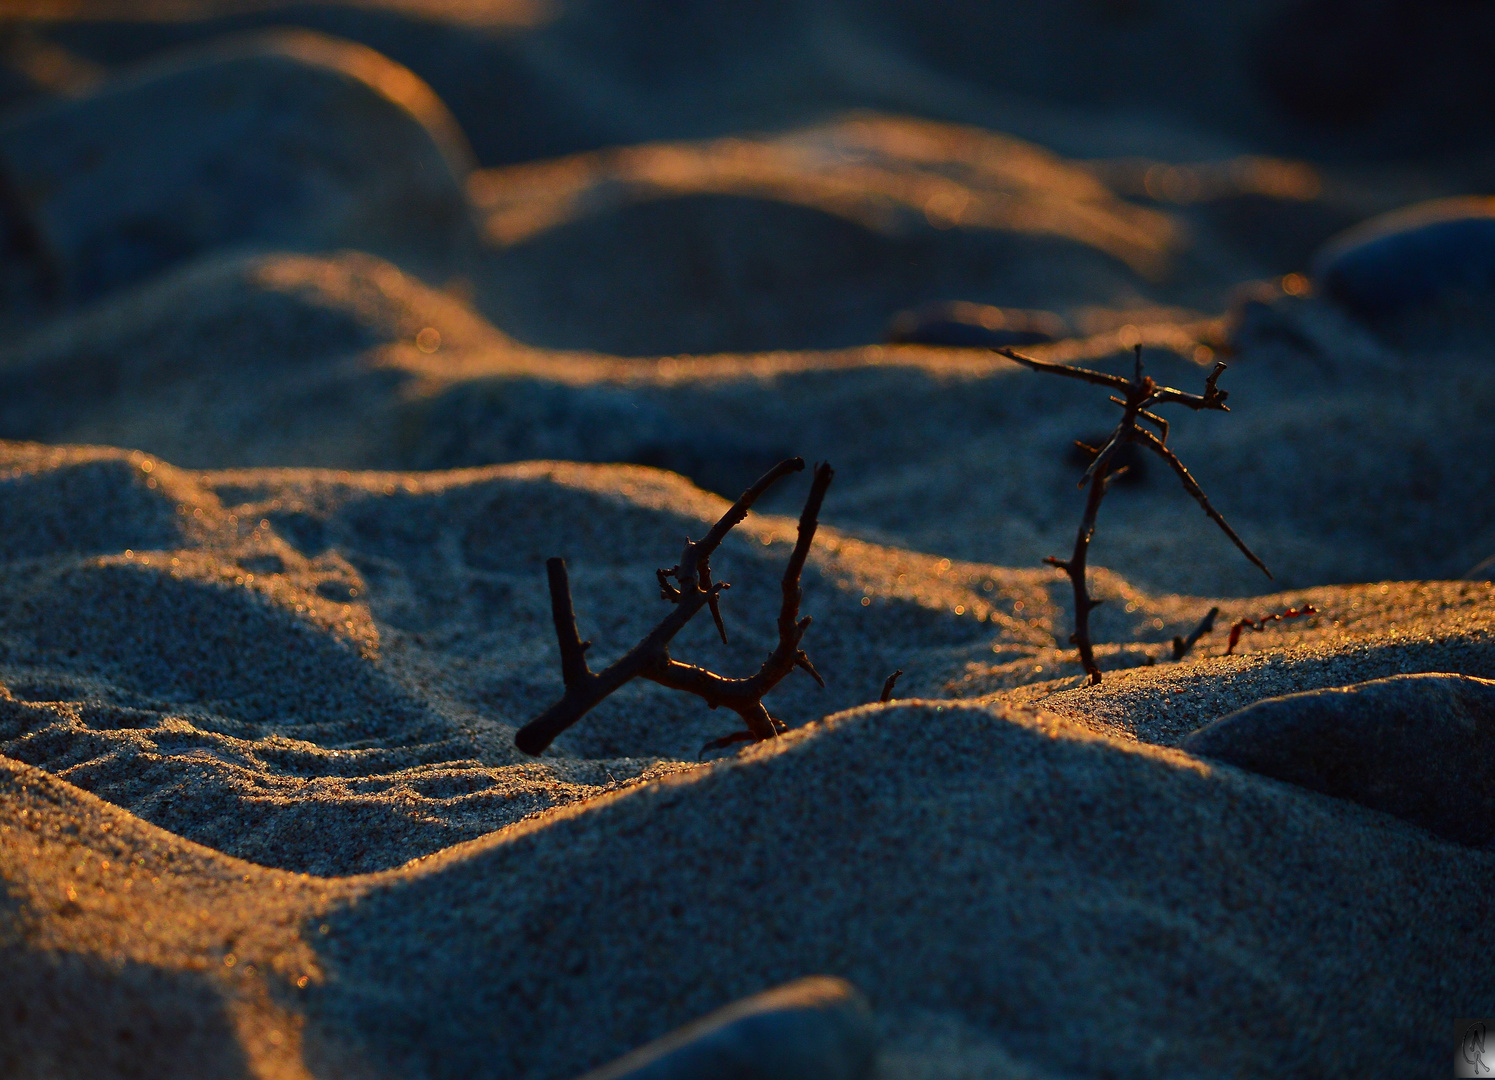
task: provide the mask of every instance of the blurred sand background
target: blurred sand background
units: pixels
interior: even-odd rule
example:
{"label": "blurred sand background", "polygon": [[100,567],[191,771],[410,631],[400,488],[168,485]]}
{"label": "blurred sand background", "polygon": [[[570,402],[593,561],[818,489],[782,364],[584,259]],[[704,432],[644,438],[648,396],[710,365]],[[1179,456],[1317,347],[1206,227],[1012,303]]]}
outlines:
{"label": "blurred sand background", "polygon": [[[1184,753],[1186,735],[1264,697],[1420,671],[1495,678],[1494,326],[1485,297],[1453,291],[1368,321],[1313,290],[1313,254],[1350,225],[1409,204],[1495,188],[1495,21],[1476,4],[1062,0],[1040,4],[541,2],[537,0],[344,0],[338,3],[38,0],[6,4],[0,27],[0,1074],[17,1077],[572,1078],[725,1003],[807,973],[844,975],[873,1001],[883,1077],[1446,1076],[1454,1018],[1495,1014],[1490,849],[1455,844],[1391,816]],[[594,669],[623,654],[665,613],[654,577],[764,469],[794,454],[837,467],[804,581],[809,650],[828,687],[794,673],[766,702],[790,735],[701,764],[696,752],[735,721],[653,684],[630,683],[534,759],[512,737],[562,692],[543,563],[565,556]],[[1126,373],[1139,342],[1152,376],[1193,393],[1222,358],[1230,413],[1171,413],[1170,443],[1276,580],[1245,562],[1157,460],[1140,461],[1105,501],[1091,558],[1102,685],[1087,688],[1071,647],[1069,582],[1041,559],[1069,553],[1083,502],[1073,441],[1102,439],[1116,416],[1099,389],[1026,371],[986,350],[891,341],[898,313],[952,300],[994,307],[1049,329],[1028,355]],[[673,653],[727,674],[749,674],[768,649],[804,478],[767,497],[716,556],[729,644],[698,618]],[[1309,603],[1317,614],[1270,625],[1224,656],[1229,623]],[[1220,622],[1181,663],[1169,646],[1215,605]],[[905,671],[893,704],[874,703],[895,667]]]}

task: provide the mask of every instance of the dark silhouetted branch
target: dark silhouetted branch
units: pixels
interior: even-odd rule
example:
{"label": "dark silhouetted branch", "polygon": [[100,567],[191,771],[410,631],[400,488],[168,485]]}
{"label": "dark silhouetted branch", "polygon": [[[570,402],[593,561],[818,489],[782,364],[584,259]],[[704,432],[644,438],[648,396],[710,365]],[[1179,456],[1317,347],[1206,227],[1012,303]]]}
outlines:
{"label": "dark silhouetted branch", "polygon": [[902,669],[898,669],[887,678],[884,683],[879,700],[881,702],[888,702],[892,700],[892,696],[897,682],[899,678],[903,673]]}
{"label": "dark silhouetted branch", "polygon": [[547,572],[553,619],[559,645],[563,683],[568,689],[582,686],[591,675],[584,654],[592,643],[580,641],[571,598],[568,575],[564,559],[552,558],[547,561]]}
{"label": "dark silhouetted branch", "polygon": [[[1255,566],[1271,577],[1266,565],[1250,550],[1213,506],[1179,459],[1167,448],[1168,422],[1150,409],[1155,405],[1174,404],[1197,410],[1229,411],[1225,403],[1229,393],[1218,389],[1218,379],[1227,366],[1218,362],[1205,381],[1205,394],[1197,395],[1158,385],[1151,377],[1143,374],[1140,344],[1134,352],[1134,378],[1036,360],[1003,347],[993,351],[1031,369],[1101,385],[1122,392],[1109,398],[1122,408],[1122,416],[1110,437],[1101,447],[1078,482],[1081,489],[1089,485],[1085,509],[1069,561],[1050,557],[1044,561],[1067,572],[1075,594],[1075,629],[1069,641],[1076,646],[1091,686],[1100,683],[1102,676],[1095,659],[1089,628],[1089,613],[1101,602],[1089,596],[1086,581],[1086,561],[1100,505],[1110,481],[1121,473],[1109,467],[1118,449],[1128,442],[1142,445],[1163,457],[1209,516]],[[1137,425],[1139,420],[1157,427],[1161,437]],[[1203,628],[1188,640],[1189,647],[1210,627]],[[1184,644],[1175,639],[1175,651]]]}
{"label": "dark silhouetted branch", "polygon": [[565,692],[562,698],[516,734],[515,744],[526,753],[536,755],[604,698],[632,679],[641,677],[703,698],[710,707],[726,706],[742,718],[748,730],[708,743],[702,751],[736,742],[773,738],[786,727],[766,711],[761,699],[797,666],[825,685],[800,645],[811,618],[799,616],[800,578],[817,528],[819,512],[834,473],[827,463],[817,467],[799,524],[797,541],[782,581],[777,645],[755,675],[735,680],[671,658],[667,649],[674,636],[704,607],[711,607],[724,641],[725,631],[715,604],[726,584],[713,582],[708,561],[729,531],[742,520],[759,497],[782,477],[805,468],[802,459],[795,458],[778,464],[748,489],[699,543],[688,541],[678,566],[656,572],[663,597],[676,606],[639,644],[601,673],[591,673],[583,656],[589,644],[579,640],[564,561],[556,557],[547,562]]}
{"label": "dark silhouetted branch", "polygon": [[1090,483],[1083,518],[1078,530],[1071,558],[1067,561],[1048,556],[1044,561],[1061,569],[1069,576],[1075,597],[1074,631],[1070,638],[1070,643],[1076,645],[1083,666],[1092,685],[1101,682],[1099,669],[1094,657],[1089,628],[1089,614],[1104,601],[1089,596],[1087,585],[1087,570],[1088,548],[1092,538],[1099,508],[1112,476],[1104,471],[1115,451],[1117,444],[1113,439],[1095,459],[1102,466],[1097,479]]}
{"label": "dark silhouetted branch", "polygon": [[1174,661],[1182,660],[1205,634],[1212,632],[1215,621],[1221,610],[1217,607],[1212,607],[1194,630],[1186,637],[1174,636],[1172,643]]}

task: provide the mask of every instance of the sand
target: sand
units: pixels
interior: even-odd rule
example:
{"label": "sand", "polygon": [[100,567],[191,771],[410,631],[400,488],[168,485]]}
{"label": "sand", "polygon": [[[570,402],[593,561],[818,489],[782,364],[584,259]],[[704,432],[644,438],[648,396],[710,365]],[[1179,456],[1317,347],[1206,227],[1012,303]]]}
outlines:
{"label": "sand", "polygon": [[[465,187],[480,248],[445,268],[350,247],[248,243],[197,254],[94,301],[10,309],[0,369],[0,1076],[568,1079],[731,1001],[809,973],[847,977],[871,999],[882,1038],[879,1079],[1446,1075],[1454,1018],[1494,1014],[1492,852],[1448,842],[1391,816],[1187,754],[1177,746],[1202,725],[1266,697],[1420,671],[1495,677],[1495,582],[1469,571],[1495,552],[1490,324],[1456,305],[1374,333],[1288,279],[1329,235],[1362,216],[1487,175],[1474,157],[1414,170],[1348,158],[1353,137],[1308,162],[1255,101],[1235,67],[1185,110],[1156,112],[1192,68],[1146,71],[1109,112],[1095,71],[1067,98],[1040,78],[1026,100],[974,77],[960,50],[931,61],[940,19],[901,41],[910,13],[776,15],[777,47],[823,77],[792,110],[726,20],[710,47],[736,57],[699,101],[677,90],[691,67],[667,50],[674,97],[636,72],[634,97],[606,92],[634,55],[518,4],[388,3],[310,8],[305,21],[448,43],[455,68],[501,51],[570,88],[550,103],[568,122],[500,117],[471,138],[483,162]],[[793,453],[837,468],[804,578],[805,647],[828,686],[794,672],[765,702],[791,729],[773,742],[699,756],[736,718],[652,684],[630,683],[533,759],[511,740],[562,692],[544,561],[564,556],[594,670],[625,653],[669,610],[654,578],[765,468]],[[897,311],[949,298],[1046,310],[1067,332],[1031,355],[1125,373],[1139,341],[1151,375],[1193,393],[1222,358],[1230,413],[1173,414],[1169,442],[1275,579],[1249,565],[1155,459],[1107,496],[1091,556],[1100,686],[1087,687],[1070,645],[1070,584],[1043,556],[1068,554],[1083,503],[1071,441],[1103,435],[1116,415],[1098,388],[1038,374],[983,351],[883,343]],[[753,672],[768,649],[806,476],[773,491],[713,558],[729,642],[701,617],[677,638],[672,654],[732,676]],[[287,18],[280,5],[230,3],[199,27],[172,3],[137,27],[35,25],[106,67],[152,40]],[[1255,20],[1232,8],[1207,19],[1162,6],[1157,40],[1184,44]],[[1229,624],[1308,603],[1316,613],[1247,632],[1226,656]],[[1170,645],[1214,606],[1218,625],[1179,663]],[[499,154],[494,132],[528,123],[528,139]],[[452,109],[472,129],[478,92]],[[896,668],[897,700],[875,702]]]}
{"label": "sand", "polygon": [[[655,686],[628,686],[533,761],[511,749],[512,732],[559,693],[541,565],[556,550],[570,557],[580,619],[601,663],[622,652],[661,615],[651,569],[667,558],[657,538],[701,533],[726,503],[669,474],[637,467],[536,463],[429,474],[271,470],[188,472],[136,452],[8,446],[3,835],[17,1003],[61,1002],[5,1045],[20,1075],[91,1074],[107,1054],[140,1068],[134,1040],[162,1049],[158,1075],[306,1075],[557,1076],[575,1074],[732,998],[812,970],[845,975],[870,993],[885,1029],[885,1075],[1084,1075],[1111,1068],[1186,1075],[1198,1059],[1237,1061],[1242,1074],[1415,1069],[1438,1049],[1444,1018],[1478,1002],[1490,854],[1447,844],[1389,817],[1164,749],[1205,721],[1272,694],[1425,669],[1495,676],[1495,585],[1469,582],[1328,587],[1224,603],[1223,620],[1310,600],[1321,614],[1247,637],[1229,658],[1217,631],[1188,662],[1124,667],[1090,690],[1055,643],[1064,588],[1054,571],[959,563],[823,531],[806,577],[807,645],[830,688],[795,675],[770,702],[797,730],[777,744],[698,767],[694,751],[731,723]],[[683,634],[676,654],[744,674],[764,651],[792,519],[754,515],[730,537],[719,560],[733,645],[723,649],[704,622]],[[1108,668],[1160,658],[1208,601],[1147,593],[1103,573],[1100,587],[1121,613],[1100,652]],[[865,705],[895,665],[912,704]],[[78,1027],[126,1034],[79,1044]]]}

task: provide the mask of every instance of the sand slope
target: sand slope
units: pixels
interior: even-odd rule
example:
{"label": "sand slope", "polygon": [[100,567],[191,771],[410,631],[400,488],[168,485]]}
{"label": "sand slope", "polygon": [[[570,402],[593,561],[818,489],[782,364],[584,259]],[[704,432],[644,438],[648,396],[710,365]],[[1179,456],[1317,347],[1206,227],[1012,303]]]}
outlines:
{"label": "sand slope", "polygon": [[29,991],[63,1001],[99,1035],[94,1044],[45,1030],[0,1048],[25,1076],[125,1031],[213,1049],[195,1060],[220,1075],[331,1075],[567,1076],[733,997],[811,970],[854,977],[873,996],[887,1033],[883,1075],[1193,1075],[1201,1060],[1234,1075],[1428,1075],[1448,1016],[1489,1005],[1492,989],[1479,956],[1488,947],[1490,859],[1370,812],[1179,755],[1087,735],[1052,715],[917,703],[850,712],[743,758],[486,838],[397,873],[333,883],[264,871],[177,840],[23,765],[6,765],[3,859]]}
{"label": "sand slope", "polygon": [[[1101,438],[1116,415],[1100,390],[1029,372],[983,351],[908,346],[629,360],[589,353],[552,353],[512,342],[462,303],[371,257],[349,253],[331,257],[274,254],[217,257],[56,323],[0,354],[0,430],[13,437],[133,446],[194,466],[271,465],[434,469],[538,458],[634,462],[672,469],[732,498],[777,460],[795,453],[836,464],[835,524],[896,545],[1018,568],[1069,550],[1081,505],[1072,440]],[[1475,463],[1495,455],[1486,416],[1495,408],[1495,380],[1477,342],[1384,344],[1319,302],[1285,299],[1242,346],[1220,384],[1232,394],[1229,415],[1172,412],[1171,444],[1233,524],[1288,587],[1384,579],[1458,577],[1495,551],[1495,520],[1488,501],[1472,497]],[[1216,531],[1158,461],[1150,460],[1102,508],[1096,559],[1155,589],[1247,596],[1272,587]],[[1095,333],[1028,350],[1036,356],[1114,366],[1126,341],[1144,340],[1149,371],[1160,380],[1197,393],[1215,354],[1197,340],[1220,332],[1207,321],[1142,311]]]}
{"label": "sand slope", "polygon": [[[1479,961],[1490,859],[1359,808],[1159,749],[1210,718],[1272,693],[1420,669],[1495,675],[1490,586],[1479,583],[1322,588],[1303,593],[1323,614],[1246,639],[1245,655],[1221,658],[1218,636],[1186,663],[1135,667],[1193,621],[1205,601],[1147,594],[1103,572],[1098,587],[1114,599],[1101,656],[1116,670],[1098,690],[1077,690],[1072,659],[1052,646],[1064,588],[1053,572],[956,563],[823,531],[806,578],[810,651],[832,682],[825,693],[795,676],[770,703],[795,725],[870,699],[891,666],[908,670],[903,692],[947,701],[853,710],[734,760],[666,778],[726,721],[655,686],[627,687],[535,761],[520,760],[507,739],[559,691],[540,565],[554,551],[569,556],[581,619],[602,663],[632,643],[660,614],[651,575],[674,535],[700,533],[725,503],[651,469],[537,463],[423,476],[303,471],[188,472],[137,453],[10,444],[0,507],[6,518],[4,715],[9,969],[29,972],[14,1001],[54,1000],[80,1023],[211,1052],[221,1075],[568,1076],[731,998],[810,970],[845,974],[870,992],[887,1031],[886,1075],[946,1075],[1029,1062],[1043,1074],[1188,1075],[1200,1059],[1236,1063],[1240,1074],[1409,1073],[1436,1048],[1445,1016],[1480,1011],[1492,992]],[[678,653],[729,671],[749,670],[763,650],[792,521],[755,515],[732,535],[719,560],[733,645],[721,648],[704,624],[683,634]],[[0,1045],[20,1076],[77,1068],[68,1031],[29,1020]],[[263,867],[337,875],[385,869],[372,877],[306,878]],[[662,778],[609,801],[591,797],[648,778]],[[1226,618],[1286,599],[1227,603]],[[999,704],[1043,698],[1042,715]]]}

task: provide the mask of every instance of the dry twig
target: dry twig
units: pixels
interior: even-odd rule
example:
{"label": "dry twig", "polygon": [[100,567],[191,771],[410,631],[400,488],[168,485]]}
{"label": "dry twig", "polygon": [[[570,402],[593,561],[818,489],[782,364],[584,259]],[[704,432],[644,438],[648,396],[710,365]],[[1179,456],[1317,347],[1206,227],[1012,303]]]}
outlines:
{"label": "dry twig", "polygon": [[885,703],[891,701],[894,690],[898,679],[903,673],[903,669],[896,669],[885,681],[880,696],[879,701]]}
{"label": "dry twig", "polygon": [[[1119,447],[1129,442],[1145,447],[1164,459],[1179,477],[1181,483],[1208,515],[1253,564],[1272,577],[1264,563],[1252,552],[1213,506],[1187,469],[1166,445],[1169,425],[1165,419],[1150,410],[1157,405],[1176,404],[1195,410],[1230,411],[1224,403],[1229,394],[1217,388],[1217,381],[1227,365],[1218,362],[1205,381],[1205,393],[1198,396],[1160,385],[1142,373],[1141,344],[1136,349],[1133,379],[1087,369],[1032,359],[1002,347],[995,352],[1034,370],[1089,382],[1119,392],[1109,399],[1123,408],[1121,419],[1105,444],[1100,448],[1079,482],[1080,488],[1091,484],[1072,555],[1067,561],[1050,556],[1044,561],[1067,572],[1075,594],[1075,629],[1070,641],[1076,645],[1091,686],[1101,682],[1102,676],[1094,657],[1089,627],[1089,613],[1101,602],[1089,596],[1086,582],[1086,559],[1100,505],[1110,480],[1118,474],[1108,468]],[[1140,420],[1158,429],[1158,435],[1137,425]]]}
{"label": "dry twig", "polygon": [[1217,607],[1212,607],[1203,618],[1196,628],[1186,637],[1174,636],[1172,643],[1174,661],[1180,661],[1189,653],[1200,638],[1213,630],[1215,621],[1221,610]]}
{"label": "dry twig", "polygon": [[804,469],[802,458],[783,461],[749,488],[699,543],[687,540],[679,565],[657,572],[662,597],[676,606],[637,646],[600,673],[591,673],[584,655],[591,643],[579,639],[564,559],[552,558],[547,563],[553,617],[558,640],[565,693],[562,698],[516,734],[516,747],[535,756],[608,695],[636,677],[702,697],[712,709],[723,705],[741,716],[747,729],[710,742],[702,750],[775,737],[787,727],[765,710],[761,699],[796,667],[803,669],[821,686],[826,685],[799,644],[812,619],[798,615],[802,593],[799,580],[817,528],[819,510],[834,474],[828,463],[817,466],[799,523],[797,541],[782,580],[782,601],[777,623],[779,642],[755,675],[735,680],[673,659],[667,650],[672,639],[704,607],[709,607],[724,641],[726,636],[717,601],[726,584],[712,581],[709,560],[729,531],[743,520],[756,500],[782,477]]}
{"label": "dry twig", "polygon": [[1314,607],[1305,603],[1301,608],[1292,607],[1280,612],[1264,615],[1255,619],[1243,618],[1232,624],[1225,655],[1231,655],[1238,642],[1243,631],[1248,630],[1259,632],[1265,629],[1267,623],[1319,613]]}

